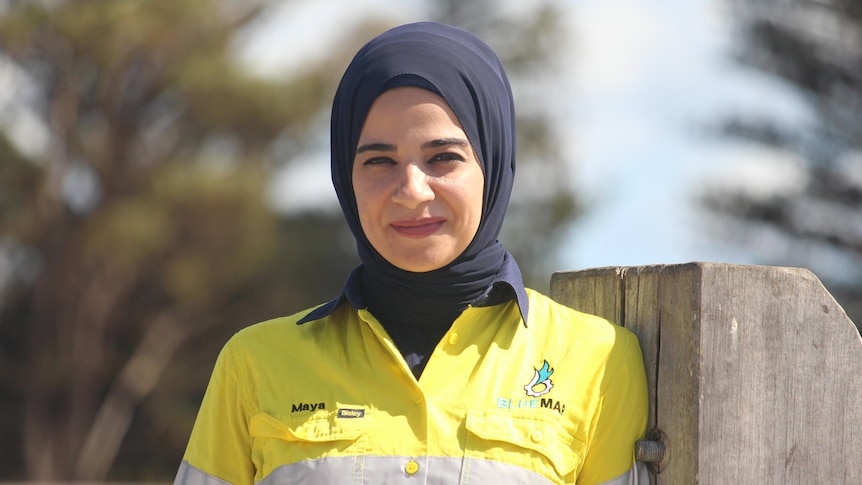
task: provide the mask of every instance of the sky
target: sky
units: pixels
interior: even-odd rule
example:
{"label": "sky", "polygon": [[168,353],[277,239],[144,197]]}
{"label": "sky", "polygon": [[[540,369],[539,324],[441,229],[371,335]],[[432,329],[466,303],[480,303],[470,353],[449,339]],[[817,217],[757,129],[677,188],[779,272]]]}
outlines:
{"label": "sky", "polygon": [[593,1],[572,1],[574,28],[582,40],[579,51],[581,64],[573,75],[577,94],[571,122],[579,136],[578,170],[584,191],[596,186],[605,189],[589,195],[597,199],[595,207],[572,229],[564,262],[579,267],[681,263],[691,261],[755,262],[756,255],[718,243],[696,201],[708,183],[747,183],[747,190],[765,192],[787,189],[802,182],[798,173],[787,173],[783,160],[787,155],[717,137],[709,129],[724,116],[743,112],[774,113],[784,119],[806,119],[806,108],[776,82],[740,68],[732,59],[731,24],[720,0],[677,0],[647,1],[625,0]]}

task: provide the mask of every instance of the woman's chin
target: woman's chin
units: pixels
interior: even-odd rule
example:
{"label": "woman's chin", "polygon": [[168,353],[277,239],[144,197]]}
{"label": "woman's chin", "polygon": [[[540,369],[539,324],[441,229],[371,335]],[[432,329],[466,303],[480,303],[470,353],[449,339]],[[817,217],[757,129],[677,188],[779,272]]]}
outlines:
{"label": "woman's chin", "polygon": [[441,268],[452,262],[456,258],[445,258],[438,255],[430,255],[424,254],[422,255],[404,255],[400,257],[394,258],[390,262],[397,267],[405,271],[416,273],[427,273]]}

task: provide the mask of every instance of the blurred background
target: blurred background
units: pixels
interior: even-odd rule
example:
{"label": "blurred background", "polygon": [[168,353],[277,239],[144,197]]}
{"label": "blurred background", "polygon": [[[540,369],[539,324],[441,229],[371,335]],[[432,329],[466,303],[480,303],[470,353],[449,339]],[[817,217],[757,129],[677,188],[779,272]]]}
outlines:
{"label": "blurred background", "polygon": [[343,222],[328,176],[328,109],[336,84],[353,53],[370,37],[394,25],[423,18],[444,21],[476,32],[501,54],[512,80],[519,112],[519,169],[503,241],[517,256],[530,286],[546,292],[551,272],[590,267],[712,261],[811,268],[859,325],[862,313],[862,3],[852,0],[545,0],[530,2],[479,0],[172,0],[0,0],[0,435],[0,481],[172,481],[218,350],[234,332],[255,322],[299,311],[334,297],[356,260],[352,237]]}

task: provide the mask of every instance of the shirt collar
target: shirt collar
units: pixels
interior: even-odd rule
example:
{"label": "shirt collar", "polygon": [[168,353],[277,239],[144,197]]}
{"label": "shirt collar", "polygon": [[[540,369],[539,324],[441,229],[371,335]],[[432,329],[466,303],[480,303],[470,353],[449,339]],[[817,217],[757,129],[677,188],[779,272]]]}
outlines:
{"label": "shirt collar", "polygon": [[[473,306],[481,307],[492,306],[514,298],[518,304],[523,323],[527,326],[527,318],[529,311],[529,301],[520,270],[514,258],[507,252],[503,264],[493,283],[488,288],[477,300],[473,302]],[[345,301],[349,301],[354,310],[358,310],[367,308],[361,294],[360,286],[362,265],[359,265],[351,271],[340,294],[334,299],[312,310],[296,323],[299,325],[326,317]]]}
{"label": "shirt collar", "polygon": [[362,265],[353,269],[350,273],[343,288],[338,296],[334,299],[314,309],[297,322],[298,325],[323,318],[332,313],[340,304],[346,300],[350,302],[351,306],[356,310],[362,309],[367,307],[362,298],[359,284]]}

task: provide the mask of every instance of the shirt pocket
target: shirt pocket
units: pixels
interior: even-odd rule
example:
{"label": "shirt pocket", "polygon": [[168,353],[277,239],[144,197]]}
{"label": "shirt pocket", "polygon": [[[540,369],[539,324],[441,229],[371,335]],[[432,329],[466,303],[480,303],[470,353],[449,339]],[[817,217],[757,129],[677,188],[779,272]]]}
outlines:
{"label": "shirt pocket", "polygon": [[309,415],[297,416],[274,415],[263,413],[253,416],[250,421],[250,432],[252,439],[252,456],[256,469],[256,482],[268,476],[274,469],[303,461],[331,457],[364,455],[366,451],[366,441],[370,415],[365,409],[355,408],[346,413],[344,409],[333,411],[318,411]]}
{"label": "shirt pocket", "polygon": [[583,458],[584,441],[574,437],[563,426],[559,417],[537,412],[529,413],[482,411],[468,411],[466,420],[467,438],[465,457],[470,458],[497,461],[515,465],[540,474],[554,483],[562,483],[573,476],[573,472]]}

